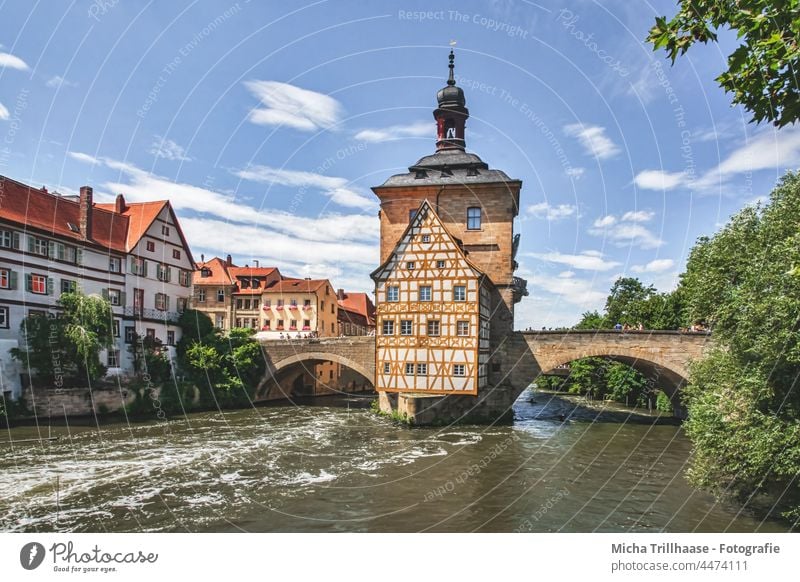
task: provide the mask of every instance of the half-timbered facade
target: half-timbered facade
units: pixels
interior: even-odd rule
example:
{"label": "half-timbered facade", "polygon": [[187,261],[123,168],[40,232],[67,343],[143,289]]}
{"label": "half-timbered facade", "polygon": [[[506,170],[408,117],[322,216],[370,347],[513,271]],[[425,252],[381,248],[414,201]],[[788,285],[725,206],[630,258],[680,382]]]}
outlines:
{"label": "half-timbered facade", "polygon": [[393,253],[372,275],[376,285],[377,314],[376,349],[376,390],[476,394],[478,389],[486,385],[490,322],[489,279],[465,257],[457,239],[451,236],[427,200],[420,206]]}

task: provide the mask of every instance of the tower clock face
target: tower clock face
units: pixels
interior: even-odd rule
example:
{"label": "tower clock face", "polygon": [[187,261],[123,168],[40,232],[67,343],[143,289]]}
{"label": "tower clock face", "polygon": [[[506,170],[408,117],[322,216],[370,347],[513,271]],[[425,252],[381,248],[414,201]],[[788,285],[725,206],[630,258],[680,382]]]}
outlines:
{"label": "tower clock face", "polygon": [[446,138],[449,139],[455,139],[456,137],[456,133],[455,128],[451,126],[447,128],[446,134]]}

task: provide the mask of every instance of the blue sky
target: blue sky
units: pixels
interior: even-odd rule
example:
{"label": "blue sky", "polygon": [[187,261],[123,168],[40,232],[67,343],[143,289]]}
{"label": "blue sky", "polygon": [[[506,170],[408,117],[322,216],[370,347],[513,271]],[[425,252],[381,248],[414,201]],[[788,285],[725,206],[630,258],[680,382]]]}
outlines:
{"label": "blue sky", "polygon": [[2,2],[0,16],[0,174],[69,194],[88,183],[102,200],[121,192],[130,200],[171,198],[196,257],[232,254],[237,262],[279,266],[286,275],[330,277],[336,287],[371,291],[369,273],[378,263],[377,203],[369,189],[433,151],[435,93],[446,80],[449,42],[456,40],[456,73],[470,109],[466,148],[523,183],[518,274],[528,279],[530,295],[517,308],[517,327],[572,325],[586,309],[601,308],[609,288],[619,274],[633,275],[665,291],[673,288],[695,238],[715,232],[736,210],[765,196],[783,172],[800,164],[800,131],[748,124],[749,116],[714,83],[736,38],[724,33],[719,45],[697,46],[673,67],[643,41],[656,15],[673,13],[675,2],[580,1],[564,2],[246,2],[125,2],[98,0],[67,3]]}

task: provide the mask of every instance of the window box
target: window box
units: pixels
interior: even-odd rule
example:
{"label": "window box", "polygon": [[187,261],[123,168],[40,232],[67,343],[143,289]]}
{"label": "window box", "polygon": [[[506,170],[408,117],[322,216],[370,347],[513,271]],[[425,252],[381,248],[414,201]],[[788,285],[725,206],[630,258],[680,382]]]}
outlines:
{"label": "window box", "polygon": [[311,327],[309,326],[303,326],[302,329],[304,331],[310,331],[311,329]]}
{"label": "window box", "polygon": [[313,309],[313,306],[311,305],[304,305],[303,308],[304,311],[309,311]]}

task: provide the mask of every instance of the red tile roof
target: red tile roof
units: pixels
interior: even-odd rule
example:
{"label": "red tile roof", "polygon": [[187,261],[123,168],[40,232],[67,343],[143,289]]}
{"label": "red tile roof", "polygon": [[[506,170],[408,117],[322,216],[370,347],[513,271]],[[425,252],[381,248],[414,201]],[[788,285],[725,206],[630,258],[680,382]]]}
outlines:
{"label": "red tile roof", "polygon": [[[231,277],[228,271],[228,267],[225,261],[217,257],[208,261],[197,264],[197,270],[193,271],[192,280],[194,285],[222,285],[226,286],[233,285],[234,281]],[[211,271],[210,277],[202,277],[202,269],[207,269]]]}
{"label": "red tile roof", "polygon": [[[77,229],[80,223],[80,206],[78,201],[48,192],[44,189],[37,189],[0,175],[0,218],[16,223],[24,227],[43,231],[47,233],[80,241],[84,240],[80,232],[76,232],[69,227],[70,223]],[[92,215],[92,235],[90,241],[103,247],[126,253],[126,238],[129,226],[129,217],[111,212],[94,205]]]}
{"label": "red tile roof", "polygon": [[[80,204],[78,200],[47,192],[45,188],[37,189],[0,175],[0,218],[34,229],[80,241],[84,240],[82,234],[69,227],[70,223],[78,230],[80,223]],[[158,201],[137,203],[124,203],[124,211],[117,214],[115,204],[97,203],[92,204],[92,224],[90,242],[120,252],[128,252],[133,249],[158,215],[169,202],[162,200]]]}
{"label": "red tile roof", "polygon": [[339,307],[344,310],[359,314],[365,317],[369,323],[374,323],[375,307],[367,293],[348,292],[344,292],[344,298],[338,300]]}
{"label": "red tile roof", "polygon": [[[128,250],[133,249],[145,233],[152,223],[158,216],[168,202],[166,201],[154,201],[150,202],[132,203],[126,202],[121,215],[128,218],[129,225],[127,231],[126,245]],[[114,213],[115,209],[115,204],[102,203],[93,205],[98,208]]]}
{"label": "red tile roof", "polygon": [[285,278],[272,284],[267,287],[266,291],[271,292],[280,292],[284,293],[299,292],[314,292],[324,285],[331,285],[328,279],[306,279]]}

